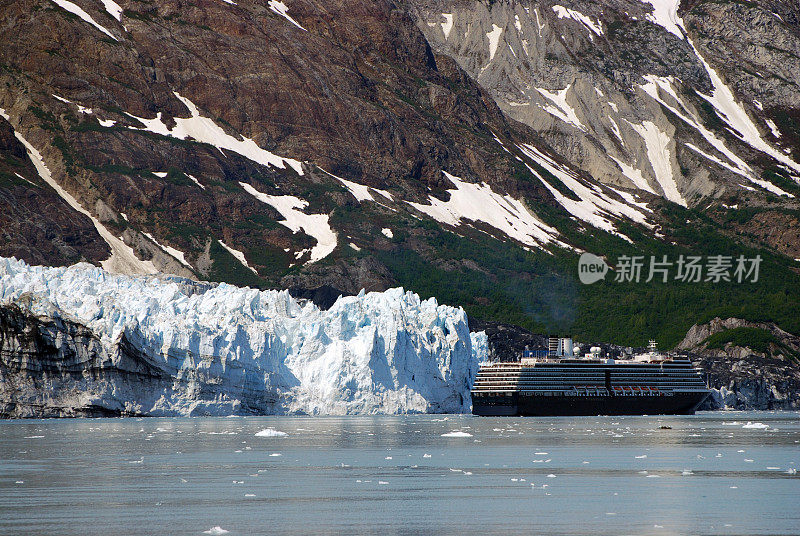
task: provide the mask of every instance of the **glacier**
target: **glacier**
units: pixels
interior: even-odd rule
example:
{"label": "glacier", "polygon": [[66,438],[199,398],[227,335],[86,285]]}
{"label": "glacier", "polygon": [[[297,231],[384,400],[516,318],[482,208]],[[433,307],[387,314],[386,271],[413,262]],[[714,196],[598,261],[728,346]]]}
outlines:
{"label": "glacier", "polygon": [[[486,334],[469,332],[465,310],[438,304],[435,298],[423,300],[415,293],[399,288],[339,298],[329,310],[322,310],[309,301],[294,299],[288,291],[264,290],[193,281],[163,274],[140,276],[118,275],[86,263],[65,267],[30,266],[21,260],[0,257],[0,306],[13,306],[40,319],[60,319],[88,327],[98,354],[94,368],[87,368],[81,349],[60,352],[74,360],[70,377],[44,372],[36,376],[36,356],[17,357],[17,376],[10,375],[7,362],[0,378],[0,401],[7,403],[12,394],[18,407],[30,404],[101,408],[111,414],[129,415],[332,414],[459,413],[471,411],[470,389],[480,361],[486,356]],[[0,355],[9,356],[9,342],[0,339]]]}

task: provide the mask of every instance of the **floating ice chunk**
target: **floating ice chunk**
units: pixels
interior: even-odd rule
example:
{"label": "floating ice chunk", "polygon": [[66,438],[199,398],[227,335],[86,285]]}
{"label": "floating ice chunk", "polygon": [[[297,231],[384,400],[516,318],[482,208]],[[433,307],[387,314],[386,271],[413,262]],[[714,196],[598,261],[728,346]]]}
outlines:
{"label": "floating ice chunk", "polygon": [[247,497],[254,497],[257,495],[250,493],[248,493],[243,496]]}
{"label": "floating ice chunk", "polygon": [[15,481],[15,484],[24,484],[24,481],[22,480],[19,480]]}
{"label": "floating ice chunk", "polygon": [[647,475],[647,478],[660,478],[660,475]]}
{"label": "floating ice chunk", "polygon": [[280,453],[272,453],[268,455],[271,457],[279,457],[283,455]]}
{"label": "floating ice chunk", "polygon": [[643,459],[647,458],[647,455],[639,455],[634,457],[637,459]]}
{"label": "floating ice chunk", "polygon": [[46,436],[42,435],[34,435],[30,436],[26,436],[23,438],[28,439],[36,439],[43,438]]}
{"label": "floating ice chunk", "polygon": [[282,431],[276,430],[272,428],[267,428],[255,433],[255,437],[283,437],[288,435],[287,433]]}
{"label": "floating ice chunk", "polygon": [[780,467],[771,466],[767,466],[766,469],[769,470],[780,470]]}
{"label": "floating ice chunk", "polygon": [[721,424],[724,426],[737,426],[741,424],[739,421],[733,421],[729,422],[723,421]]}
{"label": "floating ice chunk", "polygon": [[388,485],[388,481],[380,481],[379,479],[378,484],[381,485]]}
{"label": "floating ice chunk", "polygon": [[393,458],[392,456],[389,456],[385,457],[385,460],[392,460]]}
{"label": "floating ice chunk", "polygon": [[748,421],[747,424],[743,425],[742,428],[745,429],[765,429],[769,428],[769,425],[759,422],[755,422],[755,423]]}
{"label": "floating ice chunk", "polygon": [[745,458],[744,461],[744,462],[748,463],[752,463],[755,461],[752,459]]}
{"label": "floating ice chunk", "polygon": [[212,536],[216,536],[229,533],[229,531],[222,528],[222,527],[219,526],[215,526],[210,529],[206,531],[203,531],[203,534],[208,534]]}
{"label": "floating ice chunk", "polygon": [[547,475],[547,478],[556,478],[556,475],[551,473]]}
{"label": "floating ice chunk", "polygon": [[694,474],[691,470],[683,470],[681,474],[683,475],[681,476],[690,476]]}
{"label": "floating ice chunk", "polygon": [[425,453],[424,455],[423,453],[423,458],[430,458],[433,456],[430,454]]}
{"label": "floating ice chunk", "polygon": [[441,437],[472,437],[472,434],[466,432],[460,431],[453,431],[447,433],[441,434]]}
{"label": "floating ice chunk", "polygon": [[548,455],[548,452],[535,452],[535,455],[544,456],[544,455]]}

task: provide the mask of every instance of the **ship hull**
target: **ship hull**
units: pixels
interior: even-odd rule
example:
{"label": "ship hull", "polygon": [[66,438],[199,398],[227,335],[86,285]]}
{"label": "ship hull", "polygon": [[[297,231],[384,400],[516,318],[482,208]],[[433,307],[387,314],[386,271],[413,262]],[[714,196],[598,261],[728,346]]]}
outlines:
{"label": "ship hull", "polygon": [[520,393],[514,393],[510,396],[473,396],[472,414],[482,416],[586,416],[609,415],[689,415],[694,413],[699,405],[709,396],[709,392],[691,392],[687,393],[675,393],[670,396],[574,396],[567,395],[555,396],[527,395]]}

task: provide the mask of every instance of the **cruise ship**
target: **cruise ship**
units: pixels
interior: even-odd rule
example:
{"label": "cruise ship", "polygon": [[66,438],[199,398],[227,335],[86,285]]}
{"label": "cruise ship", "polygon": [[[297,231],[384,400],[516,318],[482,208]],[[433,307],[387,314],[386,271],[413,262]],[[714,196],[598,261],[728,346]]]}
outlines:
{"label": "cruise ship", "polygon": [[484,416],[563,416],[693,414],[697,408],[710,394],[699,370],[684,356],[659,352],[654,341],[650,341],[648,351],[628,359],[602,358],[600,348],[593,347],[585,357],[574,356],[572,340],[568,338],[551,338],[548,350],[524,352],[520,360],[516,362],[485,363],[480,366],[472,391],[472,414]]}

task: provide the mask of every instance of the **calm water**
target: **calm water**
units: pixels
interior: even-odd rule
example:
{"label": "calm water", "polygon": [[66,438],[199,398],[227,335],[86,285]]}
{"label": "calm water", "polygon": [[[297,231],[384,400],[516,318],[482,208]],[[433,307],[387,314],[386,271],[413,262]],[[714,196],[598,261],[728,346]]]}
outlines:
{"label": "calm water", "polygon": [[[0,422],[0,535],[200,535],[217,525],[234,535],[357,534],[676,534],[800,534],[800,477],[790,471],[800,465],[800,413],[703,413],[693,417],[479,418],[468,416],[199,418],[38,420]],[[269,427],[287,436],[259,437],[254,434]],[[441,437],[455,430],[472,434],[464,437]],[[749,421],[763,423],[768,428],[742,428]]]}

